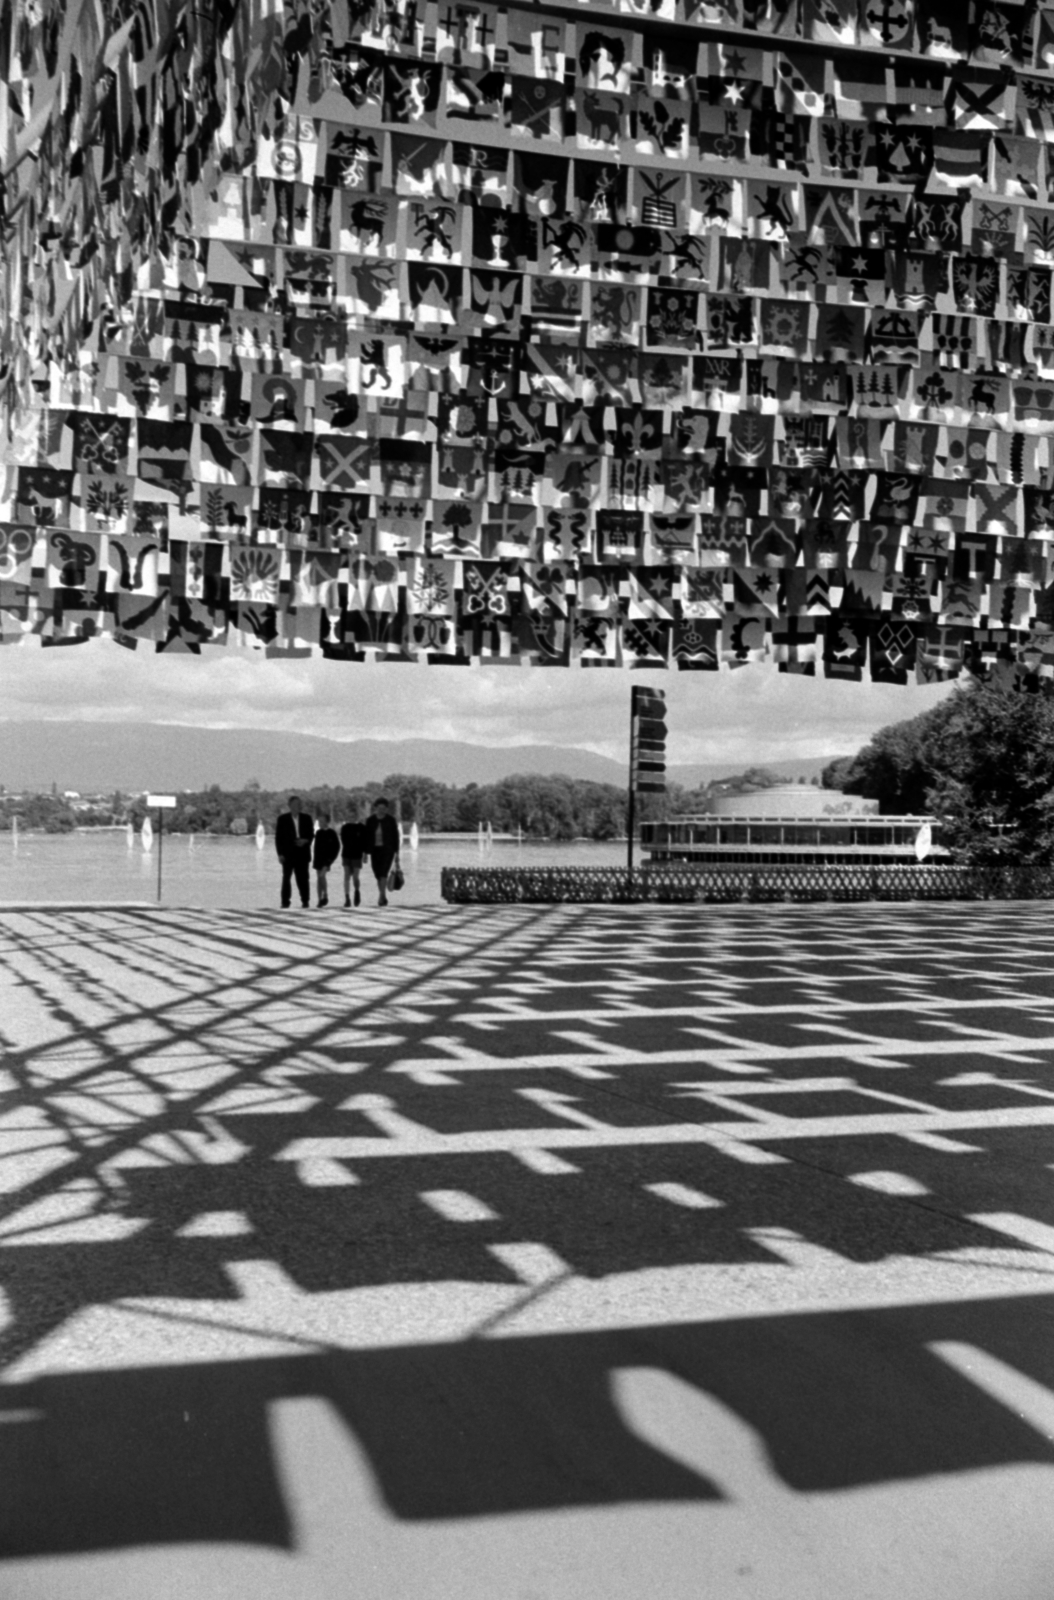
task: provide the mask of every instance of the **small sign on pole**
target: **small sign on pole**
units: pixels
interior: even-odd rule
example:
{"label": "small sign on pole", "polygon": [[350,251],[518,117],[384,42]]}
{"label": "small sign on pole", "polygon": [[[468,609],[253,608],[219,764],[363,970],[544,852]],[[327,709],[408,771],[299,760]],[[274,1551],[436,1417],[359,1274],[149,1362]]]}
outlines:
{"label": "small sign on pole", "polygon": [[157,810],[158,856],[157,898],[159,905],[162,898],[162,866],[164,825],[163,827],[163,815],[165,810],[176,808],[177,802],[176,796],[147,793],[146,798],[146,805]]}

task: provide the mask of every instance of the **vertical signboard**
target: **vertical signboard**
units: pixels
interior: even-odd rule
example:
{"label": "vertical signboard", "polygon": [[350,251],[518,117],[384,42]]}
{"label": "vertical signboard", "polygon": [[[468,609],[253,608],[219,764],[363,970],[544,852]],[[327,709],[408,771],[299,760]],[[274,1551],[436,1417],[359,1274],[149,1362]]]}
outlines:
{"label": "vertical signboard", "polygon": [[627,826],[627,868],[632,873],[634,864],[634,839],[636,827],[637,795],[645,793],[661,793],[665,791],[666,721],[666,701],[664,691],[634,685],[631,691],[630,768]]}

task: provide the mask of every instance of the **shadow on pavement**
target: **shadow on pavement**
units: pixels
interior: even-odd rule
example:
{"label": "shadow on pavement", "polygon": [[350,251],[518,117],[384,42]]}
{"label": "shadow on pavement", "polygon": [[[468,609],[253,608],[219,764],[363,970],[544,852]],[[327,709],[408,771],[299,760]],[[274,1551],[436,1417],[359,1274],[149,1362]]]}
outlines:
{"label": "shadow on pavement", "polygon": [[[648,912],[625,924],[533,908],[506,913],[422,914],[377,934],[368,948],[319,926],[251,916],[122,911],[0,917],[0,968],[10,980],[0,1146],[0,1281],[10,1313],[0,1344],[8,1380],[0,1389],[0,1549],[7,1558],[189,1541],[238,1541],[288,1549],[293,1536],[272,1452],[268,1409],[286,1398],[322,1397],[360,1441],[391,1514],[412,1521],[631,1503],[720,1500],[722,1486],[635,1429],[618,1405],[618,1373],[657,1368],[718,1399],[757,1431],[783,1484],[802,1494],[1019,1463],[1054,1465],[1052,1440],[942,1361],[930,1346],[952,1340],[981,1349],[1054,1391],[1054,1297],[995,1294],[933,1305],[750,1316],[523,1335],[481,1325],[475,1337],[342,1349],[338,1308],[326,1336],[306,1329],[300,1353],[199,1360],[193,1306],[239,1305],[238,1263],[270,1263],[304,1296],[419,1285],[524,1287],[508,1245],[544,1248],[567,1276],[596,1282],[657,1269],[793,1267],[778,1245],[786,1237],[848,1267],[1005,1246],[976,1216],[1027,1205],[1035,1222],[1054,1222],[1054,1202],[1035,1178],[1052,1140],[1047,1126],[975,1130],[968,1155],[876,1134],[758,1139],[750,1087],[709,1063],[697,1030],[708,961],[727,979],[730,952],[696,913]],[[798,1092],[830,1063],[786,1061],[788,1116],[853,1117],[890,1111],[887,1091],[941,1110],[956,1063],[921,1056],[875,1083],[857,1070],[855,1087]],[[62,1339],[87,1308],[121,1308],[152,1301],[174,1329],[171,1364],[151,1365]],[[669,952],[697,951],[701,974],[639,989],[625,972],[645,936]],[[1000,1105],[1021,1103],[1020,1081],[1039,1072],[992,1050],[980,1089]],[[796,935],[844,959],[846,935],[817,912],[795,912]],[[915,1185],[900,1196],[845,1182],[855,1174],[894,1169]],[[762,914],[742,913],[752,963],[765,942]],[[663,1139],[685,1125],[725,1129],[718,1142]],[[955,913],[930,909],[924,934],[938,943]],[[776,1024],[758,1011],[742,1032],[755,1043]],[[738,1124],[754,1130],[755,1161],[734,1146]],[[596,1036],[592,1066],[567,1034]],[[451,1195],[476,1206],[469,1221],[450,1214]],[[618,1060],[610,1048],[644,1049],[647,1061]],[[669,1203],[683,1189],[698,1197],[696,1208]],[[742,966],[743,985],[767,967]]]}

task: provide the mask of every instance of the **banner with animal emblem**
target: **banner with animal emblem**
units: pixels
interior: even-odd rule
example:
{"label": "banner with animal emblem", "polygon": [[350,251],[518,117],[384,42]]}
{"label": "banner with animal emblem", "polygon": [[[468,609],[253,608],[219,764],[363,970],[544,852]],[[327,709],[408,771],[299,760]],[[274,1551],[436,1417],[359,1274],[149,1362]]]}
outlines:
{"label": "banner with animal emblem", "polygon": [[37,0],[0,9],[3,258],[0,262],[0,643],[77,643],[108,635],[126,647],[203,656],[221,648],[338,659],[724,671],[766,660],[785,672],[907,684],[1012,661],[1022,687],[1054,681],[1046,608],[1054,533],[1054,25],[1049,8],[920,0],[774,0],[744,6],[688,0],[414,4],[412,0],[229,0],[210,8],[179,0]]}

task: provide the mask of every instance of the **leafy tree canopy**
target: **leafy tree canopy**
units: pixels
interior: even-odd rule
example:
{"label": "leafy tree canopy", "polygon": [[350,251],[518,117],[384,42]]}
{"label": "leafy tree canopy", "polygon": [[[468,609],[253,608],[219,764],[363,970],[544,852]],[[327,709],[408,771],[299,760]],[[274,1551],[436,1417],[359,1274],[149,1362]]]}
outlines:
{"label": "leafy tree canopy", "polygon": [[961,690],[929,712],[879,730],[856,756],[831,763],[824,771],[824,786],[878,800],[882,814],[918,814],[926,811],[928,791],[937,776],[930,757],[933,739],[959,699],[976,691]]}
{"label": "leafy tree canopy", "polygon": [[1054,704],[1045,696],[1025,694],[987,685],[952,697],[948,715],[935,724],[927,753],[935,777],[928,792],[929,808],[943,820],[943,841],[959,858],[976,865],[1048,868],[1054,865]]}
{"label": "leafy tree canopy", "polygon": [[1054,701],[1045,696],[1015,692],[995,683],[970,681],[930,712],[880,730],[849,763],[836,762],[824,771],[824,785],[879,800],[883,814],[931,812],[942,821],[941,841],[959,859],[975,866],[1054,866]]}

